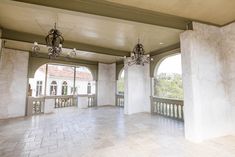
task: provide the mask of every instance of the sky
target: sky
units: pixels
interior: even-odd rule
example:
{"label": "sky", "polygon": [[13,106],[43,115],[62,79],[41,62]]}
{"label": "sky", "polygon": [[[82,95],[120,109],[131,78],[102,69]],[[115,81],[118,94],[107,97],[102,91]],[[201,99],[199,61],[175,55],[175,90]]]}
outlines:
{"label": "sky", "polygon": [[163,60],[158,69],[158,70],[157,74],[164,73],[175,73],[182,74],[181,63],[181,55],[179,54],[177,55],[176,55],[169,57],[164,60]]}

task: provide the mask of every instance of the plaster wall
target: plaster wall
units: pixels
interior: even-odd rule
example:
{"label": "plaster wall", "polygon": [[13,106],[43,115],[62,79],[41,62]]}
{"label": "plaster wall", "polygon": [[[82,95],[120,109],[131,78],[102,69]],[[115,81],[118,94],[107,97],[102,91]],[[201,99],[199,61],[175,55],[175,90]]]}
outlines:
{"label": "plaster wall", "polygon": [[199,142],[206,139],[229,134],[233,131],[232,106],[229,96],[231,91],[227,90],[227,85],[228,73],[227,65],[234,64],[226,57],[227,52],[222,50],[229,44],[224,42],[224,38],[228,38],[223,32],[223,28],[197,23],[193,22],[193,30],[189,30],[182,33],[180,37],[181,43],[182,62],[184,94],[185,114],[185,135],[187,139],[197,142]]}
{"label": "plaster wall", "polygon": [[223,63],[224,67],[223,72],[224,70],[224,83],[226,92],[228,93],[229,101],[231,104],[232,124],[232,128],[235,133],[235,67],[235,43],[235,23],[232,23],[222,28],[221,29],[222,39],[221,50],[223,54],[224,61]]}
{"label": "plaster wall", "polygon": [[131,114],[143,112],[150,112],[150,86],[150,68],[149,64],[145,64],[144,66],[140,65],[125,66],[124,73],[125,71],[124,78],[125,83],[124,98],[125,96],[124,103],[124,110],[125,114]]}
{"label": "plaster wall", "polygon": [[99,63],[98,66],[98,83],[97,104],[98,106],[109,105],[115,105],[115,101],[116,83],[116,64],[107,64]]}
{"label": "plaster wall", "polygon": [[28,63],[29,53],[27,52],[15,50],[7,49],[3,48],[2,50],[2,54],[0,62],[0,100],[1,98],[0,105],[0,119],[3,119],[13,117],[25,116],[26,106],[26,96],[28,84],[27,86]]}

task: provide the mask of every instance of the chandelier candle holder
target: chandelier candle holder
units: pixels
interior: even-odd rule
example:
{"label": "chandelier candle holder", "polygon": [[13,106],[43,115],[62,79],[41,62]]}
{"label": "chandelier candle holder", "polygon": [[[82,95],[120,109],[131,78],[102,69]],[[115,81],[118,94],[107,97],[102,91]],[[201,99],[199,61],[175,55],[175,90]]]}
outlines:
{"label": "chandelier candle holder", "polygon": [[46,43],[46,44],[49,48],[48,47],[48,52],[49,58],[53,57],[54,58],[60,55],[62,51],[62,47],[64,40],[64,39],[61,33],[56,27],[56,23],[55,22],[54,28],[51,29],[48,33],[48,34],[45,39]]}
{"label": "chandelier candle holder", "polygon": [[[150,55],[146,55],[144,54],[145,52],[143,45],[140,42],[139,44],[139,39],[138,42],[133,49],[133,51],[131,53],[131,57],[129,58],[128,59],[126,62],[128,66],[131,66],[135,64],[136,65],[142,65],[144,66],[146,64],[151,63],[149,62],[153,59],[149,57],[151,56]],[[126,57],[123,58],[126,59]]]}
{"label": "chandelier candle holder", "polygon": [[73,48],[72,51],[71,50],[68,54],[68,57],[76,57],[77,56],[77,52],[76,48]]}
{"label": "chandelier candle holder", "polygon": [[34,42],[32,49],[32,50],[37,56],[38,52],[39,54],[40,48],[37,42]]}

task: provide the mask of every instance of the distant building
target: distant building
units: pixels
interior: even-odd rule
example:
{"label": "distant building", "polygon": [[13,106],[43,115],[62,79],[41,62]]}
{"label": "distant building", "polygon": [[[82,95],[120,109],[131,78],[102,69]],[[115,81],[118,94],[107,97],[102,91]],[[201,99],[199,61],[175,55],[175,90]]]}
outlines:
{"label": "distant building", "polygon": [[[93,79],[92,74],[86,67],[82,67],[76,68],[75,81],[74,78],[74,67],[65,66],[57,65],[48,65],[47,83],[46,88],[46,95],[71,95],[76,94],[74,95],[81,94],[95,94],[95,89],[96,83]],[[32,91],[32,96],[40,96],[44,95],[45,87],[46,65],[42,65],[36,72],[34,78],[33,78],[29,80],[30,87]],[[74,85],[75,82],[75,87]]]}

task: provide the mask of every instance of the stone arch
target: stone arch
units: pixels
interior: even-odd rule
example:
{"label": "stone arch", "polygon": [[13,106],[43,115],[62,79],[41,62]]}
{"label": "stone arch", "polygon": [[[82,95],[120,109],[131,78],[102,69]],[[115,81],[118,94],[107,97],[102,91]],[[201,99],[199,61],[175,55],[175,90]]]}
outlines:
{"label": "stone arch", "polygon": [[179,53],[175,53],[173,54],[172,54],[164,56],[157,61],[159,62],[155,62],[154,67],[153,76],[154,78],[157,74],[159,67],[163,61],[165,61],[167,58],[181,54]]}
{"label": "stone arch", "polygon": [[124,66],[119,72],[117,77],[118,81],[121,77],[121,76],[124,72]]}
{"label": "stone arch", "polygon": [[91,75],[92,79],[88,81],[90,81],[94,80],[94,77],[90,68],[86,66],[80,66],[76,67],[77,69],[82,68],[86,68]]}
{"label": "stone arch", "polygon": [[29,61],[28,70],[28,77],[30,78],[34,78],[35,73],[38,69],[39,68],[45,64],[55,64],[66,65],[79,67],[77,66],[83,66],[87,68],[88,68],[92,75],[93,80],[97,80],[97,76],[98,66],[97,64],[87,64],[71,62],[57,60],[53,60],[44,58],[30,57]]}
{"label": "stone arch", "polygon": [[178,53],[179,54],[174,54],[166,56],[160,59],[158,63],[156,65],[154,69],[153,80],[153,85],[152,83],[153,91],[153,95],[161,98],[172,99],[176,99],[183,100],[183,94],[182,75],[182,71],[180,59],[180,54]]}
{"label": "stone arch", "polygon": [[155,69],[159,64],[160,66],[161,61],[162,61],[166,58],[173,55],[180,54],[180,49],[174,49],[176,50],[169,51],[158,55],[152,56],[151,56],[153,59],[153,61],[151,61],[150,66],[150,77],[154,77],[154,73]]}

